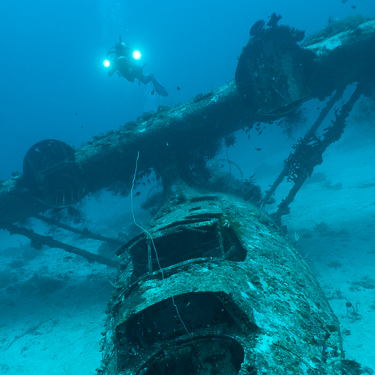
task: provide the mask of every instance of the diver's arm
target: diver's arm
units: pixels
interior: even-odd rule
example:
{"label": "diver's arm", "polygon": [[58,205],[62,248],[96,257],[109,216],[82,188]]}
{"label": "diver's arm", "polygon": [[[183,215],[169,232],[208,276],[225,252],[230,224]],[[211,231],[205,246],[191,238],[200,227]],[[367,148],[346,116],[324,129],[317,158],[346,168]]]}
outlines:
{"label": "diver's arm", "polygon": [[117,69],[116,64],[113,62],[108,70],[108,76],[110,77],[114,74]]}

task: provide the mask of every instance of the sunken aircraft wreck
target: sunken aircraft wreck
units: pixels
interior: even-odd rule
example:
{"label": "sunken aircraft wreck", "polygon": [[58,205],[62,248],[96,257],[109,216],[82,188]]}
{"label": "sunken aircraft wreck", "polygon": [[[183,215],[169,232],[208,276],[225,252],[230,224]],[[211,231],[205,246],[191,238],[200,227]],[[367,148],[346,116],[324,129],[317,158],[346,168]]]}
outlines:
{"label": "sunken aircraft wreck", "polygon": [[[328,146],[339,139],[346,125],[346,119],[361,95],[372,95],[375,81],[375,20],[356,17],[337,22],[305,40],[303,32],[278,23],[280,17],[272,15],[268,23],[259,20],[251,29],[249,41],[240,55],[234,80],[173,108],[159,107],[158,111],[145,113],[135,121],[88,142],[77,150],[57,140],[43,141],[32,147],[24,158],[24,172],[0,184],[0,226],[12,233],[19,233],[29,237],[35,246],[60,246],[66,250],[119,269],[107,310],[107,319],[102,345],[103,359],[97,373],[103,375],[227,375],[294,374],[329,375],[354,374],[351,361],[345,361],[339,324],[317,282],[291,240],[283,233],[282,216],[288,214],[290,204],[305,180],[322,161],[322,155]],[[121,185],[127,193],[131,193],[134,185],[152,167],[162,180],[164,201],[143,232],[118,248],[119,263],[36,234],[17,225],[20,220],[33,216],[43,219],[42,213],[51,208],[67,207],[99,189]],[[251,128],[262,122],[271,123],[294,111],[312,97],[326,102],[319,117],[303,138],[298,141],[272,186],[263,198],[243,200],[244,189],[218,189],[220,176],[208,168],[206,162],[214,152],[216,142],[242,128]],[[269,202],[278,186],[286,178],[294,185],[270,217],[262,207]],[[325,123],[326,116],[338,102],[334,120]],[[344,102],[342,97],[347,86],[355,84],[355,88]],[[315,133],[323,123],[325,128],[321,137]]]}

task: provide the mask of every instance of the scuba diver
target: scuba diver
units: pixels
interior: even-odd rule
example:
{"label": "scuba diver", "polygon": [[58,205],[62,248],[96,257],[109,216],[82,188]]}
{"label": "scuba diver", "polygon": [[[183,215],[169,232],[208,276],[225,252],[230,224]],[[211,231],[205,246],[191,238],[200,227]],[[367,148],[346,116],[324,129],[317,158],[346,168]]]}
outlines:
{"label": "scuba diver", "polygon": [[164,97],[168,96],[166,89],[156,80],[153,74],[144,74],[143,70],[146,65],[140,66],[137,61],[141,56],[140,51],[133,51],[130,47],[130,45],[122,42],[121,37],[119,37],[119,42],[115,44],[115,46],[110,49],[107,54],[107,58],[104,62],[104,66],[109,67],[108,74],[110,77],[117,71],[118,75],[126,78],[129,82],[133,82],[136,78],[145,85],[151,81],[152,81],[155,90],[160,96]]}

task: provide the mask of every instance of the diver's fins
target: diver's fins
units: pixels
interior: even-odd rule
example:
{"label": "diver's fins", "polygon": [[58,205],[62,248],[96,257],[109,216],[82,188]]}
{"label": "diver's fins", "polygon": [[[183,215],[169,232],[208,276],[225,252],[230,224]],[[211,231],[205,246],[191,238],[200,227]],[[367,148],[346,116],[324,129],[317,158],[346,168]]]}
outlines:
{"label": "diver's fins", "polygon": [[155,90],[160,96],[165,97],[169,95],[165,88],[154,78],[156,77],[152,77],[152,79],[153,85]]}

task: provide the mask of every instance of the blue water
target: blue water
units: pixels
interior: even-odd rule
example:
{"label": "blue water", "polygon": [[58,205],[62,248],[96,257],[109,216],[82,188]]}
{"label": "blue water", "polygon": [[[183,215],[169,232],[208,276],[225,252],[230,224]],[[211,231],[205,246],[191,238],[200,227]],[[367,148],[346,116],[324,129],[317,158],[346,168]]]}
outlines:
{"label": "blue water", "polygon": [[[77,147],[96,134],[117,128],[129,120],[133,120],[144,111],[157,108],[158,104],[171,105],[185,101],[197,94],[213,88],[233,78],[241,47],[247,43],[250,28],[255,21],[266,18],[273,12],[282,13],[282,22],[304,30],[308,33],[324,28],[329,17],[340,19],[353,14],[375,16],[375,2],[371,0],[350,0],[344,4],[339,0],[324,1],[320,0],[244,1],[191,0],[187,2],[162,0],[158,1],[145,0],[141,1],[90,0],[54,2],[44,0],[28,1],[0,1],[0,31],[1,39],[0,80],[1,84],[0,99],[0,179],[8,178],[13,171],[22,171],[22,160],[28,149],[38,141],[49,138],[59,139]],[[167,99],[151,95],[151,83],[147,86],[132,84],[116,76],[109,78],[102,64],[108,50],[120,37],[142,52],[142,61],[148,63],[144,73],[154,73],[170,94]]]}

